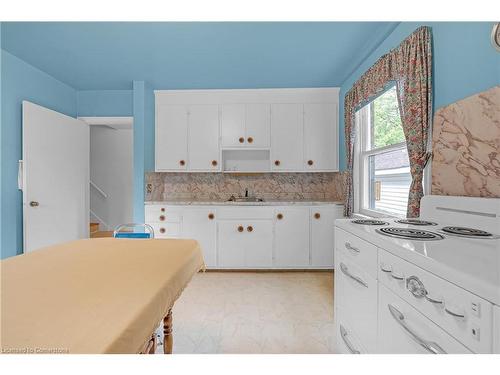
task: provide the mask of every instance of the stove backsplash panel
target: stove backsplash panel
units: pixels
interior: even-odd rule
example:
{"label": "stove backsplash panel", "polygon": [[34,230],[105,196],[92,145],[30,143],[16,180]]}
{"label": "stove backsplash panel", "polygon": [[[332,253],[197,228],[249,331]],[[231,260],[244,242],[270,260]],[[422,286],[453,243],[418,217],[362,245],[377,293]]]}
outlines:
{"label": "stove backsplash panel", "polygon": [[490,89],[456,102],[438,110],[434,116],[432,177],[432,193],[438,195],[468,196],[481,197],[500,197],[500,85]]}

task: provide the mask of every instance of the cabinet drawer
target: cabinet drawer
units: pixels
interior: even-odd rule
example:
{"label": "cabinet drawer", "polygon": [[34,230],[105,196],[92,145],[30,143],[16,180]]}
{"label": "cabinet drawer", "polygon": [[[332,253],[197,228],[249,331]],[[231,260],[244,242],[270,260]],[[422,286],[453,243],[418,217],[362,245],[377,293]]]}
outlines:
{"label": "cabinet drawer", "polygon": [[181,223],[182,211],[181,207],[176,207],[159,205],[146,205],[145,208],[145,222],[159,222],[157,223],[165,222],[174,222]]}
{"label": "cabinet drawer", "polygon": [[337,290],[335,297],[335,302],[337,305],[337,311],[348,311],[351,328],[354,329],[362,344],[366,348],[371,351],[375,351],[376,347],[377,331],[377,280],[369,275],[368,273],[340,253],[339,256],[335,274],[335,286]]}
{"label": "cabinet drawer", "polygon": [[155,238],[175,238],[180,237],[181,230],[180,229],[180,223],[172,223],[167,222],[163,223],[147,223],[153,227],[154,233]]}
{"label": "cabinet drawer", "polygon": [[464,354],[471,353],[468,349],[423,315],[395,294],[382,285],[379,285],[379,328],[378,349],[381,354],[427,354],[431,353],[440,354]]}
{"label": "cabinet drawer", "polygon": [[237,220],[260,219],[273,219],[273,208],[269,207],[264,207],[260,206],[256,207],[248,207],[241,206],[237,207],[222,207],[218,208],[218,220]]}
{"label": "cabinet drawer", "polygon": [[[377,247],[370,243],[363,240],[356,236],[335,227],[335,246],[336,252],[341,253],[347,258],[365,271],[375,279],[377,276]],[[336,264],[336,268],[338,268],[338,264]]]}
{"label": "cabinet drawer", "polygon": [[480,353],[492,353],[492,304],[463,289],[424,270],[382,249],[379,249],[379,282],[394,292],[473,351]]}

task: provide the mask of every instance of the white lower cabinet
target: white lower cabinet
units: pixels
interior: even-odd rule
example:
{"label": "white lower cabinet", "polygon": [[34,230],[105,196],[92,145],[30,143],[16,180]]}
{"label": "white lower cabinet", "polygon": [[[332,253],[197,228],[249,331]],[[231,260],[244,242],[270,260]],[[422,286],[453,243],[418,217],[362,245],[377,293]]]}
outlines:
{"label": "white lower cabinet", "polygon": [[386,354],[458,354],[467,354],[472,352],[410,305],[384,286],[380,284],[379,289],[379,323],[378,352]]}
{"label": "white lower cabinet", "polygon": [[218,226],[219,250],[219,261],[218,266],[221,268],[230,268],[234,269],[245,268],[268,268],[272,267],[272,252],[273,234],[272,221],[268,220],[252,221],[243,222],[241,221],[229,220],[227,221],[219,221]]}
{"label": "white lower cabinet", "polygon": [[216,223],[216,210],[209,208],[188,208],[182,213],[183,221],[183,226],[182,237],[194,239],[198,241],[202,250],[206,267],[211,268],[216,267],[217,263]]}
{"label": "white lower cabinet", "polygon": [[312,207],[310,211],[311,251],[311,265],[318,267],[333,267],[334,261],[334,249],[335,245],[334,238],[334,225],[335,219],[343,217],[338,207],[332,206],[334,207]]}
{"label": "white lower cabinet", "polygon": [[280,207],[275,210],[275,266],[280,267],[308,267],[310,262],[309,239],[309,208],[301,208]]}
{"label": "white lower cabinet", "polygon": [[177,205],[145,204],[145,222],[153,227],[156,238],[188,238],[197,240],[202,250],[206,267],[212,269],[333,269],[334,229],[334,219],[342,217],[342,206],[330,204],[309,206],[241,206],[221,205],[217,206],[205,205]]}

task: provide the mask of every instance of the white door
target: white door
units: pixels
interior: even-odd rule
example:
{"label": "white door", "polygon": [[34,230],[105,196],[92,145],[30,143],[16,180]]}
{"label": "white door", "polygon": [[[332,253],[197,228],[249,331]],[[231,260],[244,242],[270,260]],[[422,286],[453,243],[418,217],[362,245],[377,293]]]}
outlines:
{"label": "white door", "polygon": [[262,148],[268,148],[270,145],[270,104],[247,104],[246,107],[246,142],[249,147]]}
{"label": "white door", "polygon": [[295,171],[303,170],[303,104],[273,104],[271,110],[271,157],[271,161],[273,170],[278,171],[282,170]]}
{"label": "white door", "polygon": [[238,147],[245,146],[246,139],[245,138],[245,104],[226,104],[221,107],[221,127],[222,147]]}
{"label": "white door", "polygon": [[183,214],[183,237],[197,240],[199,242],[204,258],[205,265],[209,268],[217,266],[216,251],[216,214],[215,210],[207,208],[187,208]]}
{"label": "white door", "polygon": [[311,208],[311,264],[312,266],[333,268],[334,262],[334,224],[336,216],[334,208]]}
{"label": "white door", "polygon": [[265,267],[267,268],[272,266],[272,253],[273,235],[272,220],[264,220],[256,221],[258,220],[245,223],[245,237],[244,241],[245,253],[245,266],[249,268],[258,268]]}
{"label": "white door", "polygon": [[156,161],[155,166],[157,171],[174,170],[186,170],[187,166],[187,157],[188,115],[186,106],[180,105],[161,105],[157,105],[156,122],[155,147]]}
{"label": "white door", "polygon": [[194,171],[215,171],[220,170],[219,155],[219,110],[218,105],[194,105],[189,107],[189,118],[188,122],[189,130],[188,143],[189,161],[188,169]]}
{"label": "white door", "polygon": [[219,266],[223,268],[244,268],[245,264],[245,247],[244,240],[246,233],[245,227],[242,222],[234,221],[218,221],[219,255]]}
{"label": "white door", "polygon": [[84,122],[23,100],[23,212],[24,252],[29,252],[50,245],[88,237],[89,227],[89,127]]}
{"label": "white door", "polygon": [[280,267],[304,267],[309,265],[309,208],[291,208],[283,207],[275,210],[275,266]]}
{"label": "white door", "polygon": [[323,103],[321,104],[304,104],[304,151],[305,169],[310,170],[337,170],[337,137],[336,104],[332,103]]}

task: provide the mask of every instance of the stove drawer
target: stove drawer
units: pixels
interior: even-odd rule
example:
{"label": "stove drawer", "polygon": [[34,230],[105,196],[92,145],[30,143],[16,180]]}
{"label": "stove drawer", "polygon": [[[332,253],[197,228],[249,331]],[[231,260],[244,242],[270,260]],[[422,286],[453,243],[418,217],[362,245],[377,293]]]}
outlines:
{"label": "stove drawer", "polygon": [[378,351],[382,354],[470,354],[472,352],[419,312],[414,308],[381,284],[379,290],[379,302]]}
{"label": "stove drawer", "polygon": [[382,249],[379,249],[379,273],[378,277],[379,283],[384,285],[398,295],[447,332],[474,352],[479,353],[491,353],[493,349],[492,336],[492,304],[463,289],[412,264]]}
{"label": "stove drawer", "polygon": [[361,343],[366,349],[372,352],[376,351],[377,301],[377,280],[369,275],[368,273],[354,263],[343,254],[339,252],[339,256],[335,276],[335,284],[336,292],[335,297],[336,311],[341,313],[346,312],[351,323],[351,327],[355,332]]}
{"label": "stove drawer", "polygon": [[343,310],[337,312],[336,322],[335,324],[336,352],[340,354],[366,354],[370,353],[364,348],[356,333],[353,329],[348,318],[348,314],[345,314]]}
{"label": "stove drawer", "polygon": [[[358,237],[339,228],[335,228],[335,246],[336,252],[340,252],[344,254],[346,258],[355,263],[374,278],[377,278],[377,247],[370,243]],[[336,263],[336,270],[340,266]]]}

